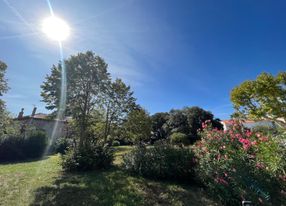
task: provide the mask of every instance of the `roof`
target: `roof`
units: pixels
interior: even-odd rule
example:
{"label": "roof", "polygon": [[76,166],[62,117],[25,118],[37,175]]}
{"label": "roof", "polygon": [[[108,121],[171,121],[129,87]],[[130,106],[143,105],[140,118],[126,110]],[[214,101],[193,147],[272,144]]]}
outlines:
{"label": "roof", "polygon": [[[267,120],[256,120],[258,121],[250,120],[243,120],[243,123],[249,123],[264,122],[270,122]],[[230,119],[228,120],[223,120],[220,122],[227,124],[233,124],[231,123],[235,120]]]}
{"label": "roof", "polygon": [[38,113],[33,116],[30,115],[24,116],[21,118],[14,118],[14,120],[21,120],[34,119],[39,120],[54,121],[65,121],[69,119],[69,116],[68,118],[67,116],[65,120],[59,120],[50,118],[50,116],[51,115],[42,113]]}
{"label": "roof", "polygon": [[[38,119],[46,119],[50,116],[49,115],[42,113],[37,113],[39,114],[35,114],[33,117],[33,118]],[[30,115],[30,117],[31,117],[31,116]]]}

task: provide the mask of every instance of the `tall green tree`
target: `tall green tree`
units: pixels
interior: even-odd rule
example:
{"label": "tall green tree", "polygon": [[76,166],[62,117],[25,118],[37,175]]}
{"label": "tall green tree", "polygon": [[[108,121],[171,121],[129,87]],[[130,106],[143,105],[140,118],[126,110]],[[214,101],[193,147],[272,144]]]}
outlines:
{"label": "tall green tree", "polygon": [[[5,103],[1,98],[0,101],[0,137],[2,137],[6,132],[7,125],[9,125],[9,118],[7,112],[5,108]],[[4,93],[6,93],[8,89],[7,78],[6,80],[5,75],[7,67],[7,66],[4,62],[0,61],[0,97],[2,97]]]}
{"label": "tall green tree", "polygon": [[116,130],[122,125],[127,116],[130,112],[130,111],[134,109],[136,105],[135,103],[136,99],[133,97],[133,93],[131,90],[130,86],[127,86],[121,79],[117,79],[113,82],[110,82],[107,86],[106,92],[104,94],[101,103],[101,108],[104,112],[104,133],[103,135],[104,143],[106,142],[107,138],[110,134],[112,128]]}
{"label": "tall green tree", "polygon": [[19,133],[19,125],[13,121],[9,113],[6,108],[5,103],[1,98],[8,90],[9,88],[7,79],[5,78],[7,67],[7,66],[4,62],[0,61],[0,138],[1,138],[12,135],[18,135]]}
{"label": "tall green tree", "polygon": [[190,135],[191,137],[191,142],[196,140],[198,138],[197,133],[198,129],[201,129],[202,127],[202,123],[208,120],[211,122],[212,126],[213,127],[221,130],[222,128],[223,130],[223,125],[221,124],[219,119],[214,119],[214,115],[210,112],[203,109],[195,106],[196,107],[186,107],[183,109],[183,113],[186,115],[188,122]]}
{"label": "tall green tree", "polygon": [[168,127],[167,132],[168,130],[168,135],[171,135],[172,133],[176,133],[178,132],[183,133],[188,135],[190,131],[190,128],[188,123],[188,119],[183,110],[175,109],[177,110],[173,109],[169,112],[169,117],[167,123]]}
{"label": "tall green tree", "polygon": [[285,127],[286,125],[286,72],[280,72],[276,77],[268,73],[263,73],[258,76],[256,80],[249,80],[244,82],[238,86],[234,88],[231,92],[231,100],[233,104],[236,111],[234,115],[236,117],[247,118],[257,120],[261,120],[261,119],[273,121],[280,125]]}
{"label": "tall green tree", "polygon": [[186,134],[190,138],[190,142],[194,142],[195,141],[199,138],[197,133],[198,129],[202,129],[202,123],[206,121],[206,120],[210,120],[214,128],[221,129],[223,128],[222,124],[221,124],[219,119],[214,119],[214,115],[210,112],[203,109],[199,107],[186,107],[180,110],[171,110],[169,114],[168,120],[165,127],[166,128],[168,132],[168,136],[169,136],[174,133],[181,133]]}
{"label": "tall green tree", "polygon": [[[5,77],[7,66],[4,62],[0,61],[0,97],[2,97],[4,93],[6,93],[7,92],[9,88],[8,87],[7,79]],[[4,112],[5,106],[5,105],[4,101],[0,99],[0,112]]]}
{"label": "tall green tree", "polygon": [[124,129],[125,127],[126,134],[129,140],[130,141],[134,143],[139,143],[145,141],[150,140],[151,134],[152,124],[151,119],[147,111],[142,108],[138,107],[138,108],[131,111],[128,116],[127,120],[124,124]]}
{"label": "tall green tree", "polygon": [[169,116],[170,115],[166,112],[158,112],[160,113],[155,113],[155,114],[151,116],[152,124],[152,140],[154,141],[162,139],[166,139],[167,137],[166,124],[168,120]]}
{"label": "tall green tree", "polygon": [[0,61],[0,96],[1,96],[8,91],[8,87],[7,78],[6,80],[5,75],[7,67],[7,66],[4,62]]}
{"label": "tall green tree", "polygon": [[[107,65],[101,57],[97,56],[91,51],[87,51],[86,53],[81,53],[72,56],[68,59],[64,61],[64,63],[66,70],[66,81],[67,85],[66,100],[66,114],[71,115],[76,122],[78,127],[79,143],[79,148],[87,144],[88,144],[88,133],[93,117],[92,115],[94,110],[98,107],[98,103],[100,102],[100,98],[105,91],[110,80],[110,76],[107,70]],[[42,90],[41,94],[43,101],[47,104],[46,108],[55,111],[59,111],[60,107],[62,73],[63,69],[60,63],[56,67],[54,64],[51,70],[51,74],[47,76],[45,81],[41,86]]]}

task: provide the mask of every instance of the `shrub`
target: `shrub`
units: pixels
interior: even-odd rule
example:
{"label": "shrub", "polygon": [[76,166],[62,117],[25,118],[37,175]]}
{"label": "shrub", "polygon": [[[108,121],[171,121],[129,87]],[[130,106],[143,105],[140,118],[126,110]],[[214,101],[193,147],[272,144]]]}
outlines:
{"label": "shrub", "polygon": [[32,131],[27,134],[26,137],[18,136],[13,136],[2,138],[0,140],[0,161],[11,161],[22,160],[30,158],[37,158],[42,156],[47,145],[47,139],[45,133],[41,131],[35,130],[37,131]]}
{"label": "shrub", "polygon": [[190,144],[190,143],[189,139],[187,135],[183,133],[177,132],[178,133],[174,133],[170,136],[170,140],[172,144],[177,145],[186,145]]}
{"label": "shrub", "polygon": [[112,143],[112,146],[120,146],[120,142],[118,140],[114,140]]}
{"label": "shrub", "polygon": [[113,151],[110,147],[106,146],[91,145],[81,148],[70,148],[65,155],[62,156],[62,166],[65,171],[88,171],[98,169],[106,169],[110,167],[112,163],[113,159]]}
{"label": "shrub", "polygon": [[265,135],[274,135],[278,133],[278,129],[274,126],[266,125],[258,125],[256,126],[251,129],[253,131],[251,132],[259,133]]}
{"label": "shrub", "polygon": [[129,172],[143,176],[156,179],[168,179],[185,180],[193,178],[193,170],[194,164],[193,159],[194,155],[189,149],[185,148],[175,148],[174,146],[164,143],[160,142],[156,142],[154,147],[148,148],[142,145],[137,147],[123,157],[123,168]]}
{"label": "shrub", "polygon": [[257,204],[267,204],[280,205],[283,201],[283,191],[285,191],[285,166],[282,153],[285,153],[285,148],[283,152],[278,144],[277,145],[272,137],[266,137],[258,133],[254,133],[243,129],[241,125],[234,122],[232,128],[227,131],[212,130],[205,123],[201,135],[202,139],[193,146],[197,159],[196,175],[215,197],[219,198],[225,205],[236,205],[240,204],[242,200],[250,200]]}
{"label": "shrub", "polygon": [[71,147],[72,143],[71,139],[70,139],[63,137],[62,138],[58,138],[55,142],[52,147],[52,152],[56,153],[65,154],[69,147]]}
{"label": "shrub", "polygon": [[35,131],[31,131],[25,139],[24,142],[24,153],[27,158],[35,158],[40,157],[42,156],[45,149],[46,149],[47,143],[47,138],[45,132],[40,130],[33,130]]}

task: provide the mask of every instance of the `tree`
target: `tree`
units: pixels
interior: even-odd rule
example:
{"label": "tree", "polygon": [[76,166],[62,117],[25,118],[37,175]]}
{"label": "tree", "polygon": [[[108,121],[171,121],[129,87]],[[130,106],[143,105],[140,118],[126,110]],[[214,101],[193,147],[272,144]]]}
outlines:
{"label": "tree", "polygon": [[[5,106],[5,102],[1,99],[0,100],[0,137],[1,137],[8,132],[9,129],[11,124],[11,118],[10,118],[8,113],[6,110]],[[0,97],[4,95],[3,94],[7,92],[9,88],[8,87],[8,83],[6,78],[5,77],[7,66],[4,62],[0,61]]]}
{"label": "tree", "polygon": [[191,142],[192,141],[196,140],[198,138],[197,135],[197,131],[202,128],[202,123],[203,123],[208,120],[212,122],[211,123],[213,127],[221,130],[222,128],[223,130],[223,125],[221,124],[219,119],[214,119],[214,115],[210,112],[203,109],[199,107],[185,107],[183,110],[183,111],[186,116],[188,121],[190,134],[192,138]]}
{"label": "tree", "polygon": [[166,112],[158,112],[160,113],[155,113],[155,114],[151,116],[152,126],[152,140],[157,141],[155,140],[166,139],[167,137],[166,124],[168,120],[169,116],[170,115]]}
{"label": "tree", "polygon": [[107,86],[106,92],[104,94],[101,103],[101,108],[104,112],[104,133],[103,135],[104,143],[106,142],[108,135],[110,135],[111,130],[112,126],[113,128],[118,130],[118,126],[119,128],[123,123],[123,122],[127,117],[128,113],[135,107],[135,103],[136,99],[133,97],[133,93],[131,90],[130,86],[127,86],[121,79],[117,79],[113,82],[110,82]]}
{"label": "tree", "polygon": [[247,118],[257,120],[264,119],[273,121],[280,125],[285,127],[286,125],[286,72],[280,72],[276,77],[268,73],[263,73],[258,76],[256,80],[249,80],[244,82],[238,86],[234,88],[231,92],[231,100],[233,104],[236,111],[234,115],[236,117]]}
{"label": "tree", "polygon": [[167,126],[168,136],[169,136],[174,133],[182,133],[188,135],[189,138],[191,143],[195,141],[199,138],[197,133],[198,129],[202,129],[202,123],[206,121],[207,120],[211,121],[212,126],[215,128],[219,129],[223,129],[223,127],[219,119],[214,119],[214,117],[212,113],[208,111],[206,111],[199,107],[186,107],[180,110],[171,110],[169,114],[169,117],[167,122]]}
{"label": "tree", "polygon": [[[107,65],[103,59],[92,52],[88,50],[88,52],[75,55],[64,61],[64,63],[66,70],[67,89],[66,98],[66,114],[71,115],[76,122],[77,123],[79,139],[79,148],[87,144],[88,144],[88,133],[93,117],[93,112],[96,108],[100,99],[101,94],[104,93],[110,80],[110,76],[107,70]],[[51,70],[51,74],[47,76],[45,81],[41,86],[42,90],[41,94],[43,101],[47,104],[46,108],[55,111],[60,111],[60,102],[62,74],[63,69],[60,63],[56,66],[54,64]]]}
{"label": "tree", "polygon": [[8,86],[7,79],[5,79],[5,75],[7,67],[7,66],[4,62],[0,61],[0,96],[4,96],[2,95],[8,91]]}
{"label": "tree", "polygon": [[144,109],[140,108],[133,110],[129,113],[127,120],[124,125],[125,131],[126,129],[127,136],[131,142],[135,143],[139,143],[145,141],[149,139],[151,135],[151,119],[149,115]]}
{"label": "tree", "polygon": [[[7,79],[5,79],[5,75],[7,67],[7,66],[4,62],[0,61],[0,97],[4,95],[3,94],[7,92],[9,88],[8,87]],[[3,114],[3,113],[5,109],[5,105],[4,101],[0,99],[0,115]]]}
{"label": "tree", "polygon": [[167,122],[168,128],[167,126],[168,135],[170,135],[172,133],[178,132],[183,133],[188,135],[190,131],[189,132],[189,128],[190,130],[187,117],[183,111],[181,110],[174,110],[174,109],[169,112],[169,117]]}

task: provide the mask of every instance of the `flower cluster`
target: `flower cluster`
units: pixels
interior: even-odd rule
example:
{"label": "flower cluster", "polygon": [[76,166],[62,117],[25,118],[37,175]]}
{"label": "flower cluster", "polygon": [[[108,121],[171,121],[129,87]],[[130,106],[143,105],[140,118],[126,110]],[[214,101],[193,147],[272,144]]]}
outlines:
{"label": "flower cluster", "polygon": [[[269,182],[274,185],[276,180],[281,181],[284,176],[272,175],[271,171],[280,167],[279,164],[274,165],[271,170],[272,159],[266,160],[266,158],[272,157],[275,161],[279,153],[273,149],[269,149],[270,145],[273,144],[272,148],[276,148],[276,146],[272,140],[273,138],[267,137],[257,132],[253,132],[243,127],[239,122],[233,121],[229,130],[222,130],[212,129],[209,121],[202,123],[202,129],[199,133],[202,139],[193,146],[197,160],[197,174],[201,182],[211,188],[216,196],[219,194],[223,201],[231,202],[243,197],[258,203],[269,201],[267,196],[270,191],[266,190],[273,187],[268,187]],[[277,194],[276,190],[273,194]]]}

